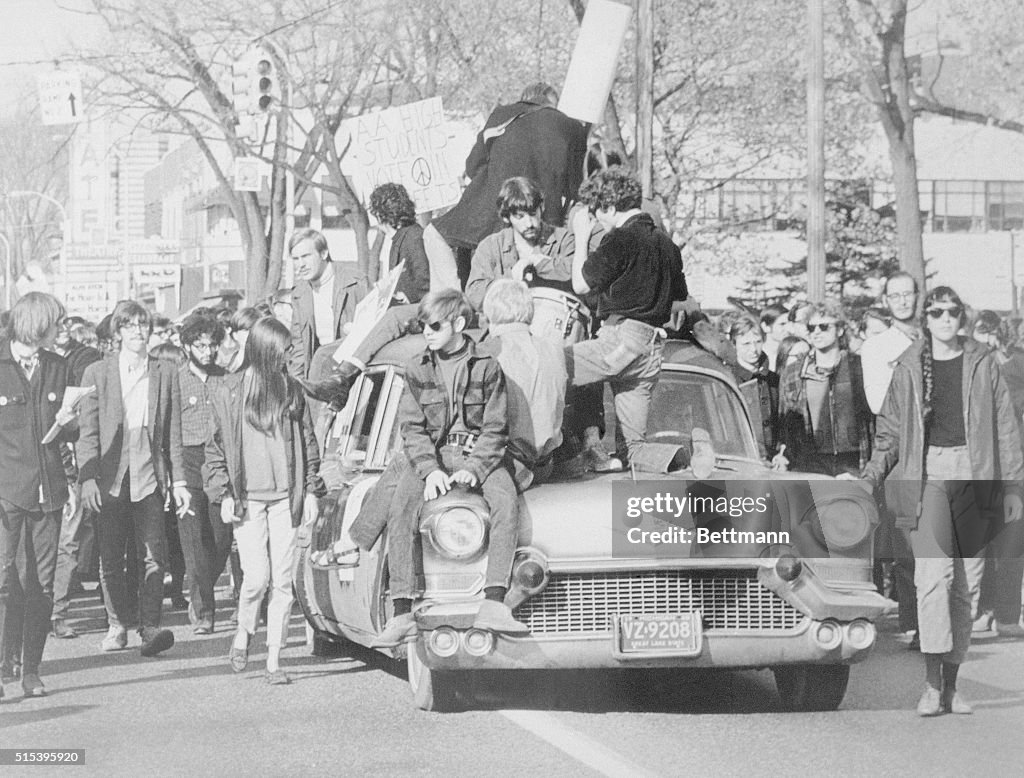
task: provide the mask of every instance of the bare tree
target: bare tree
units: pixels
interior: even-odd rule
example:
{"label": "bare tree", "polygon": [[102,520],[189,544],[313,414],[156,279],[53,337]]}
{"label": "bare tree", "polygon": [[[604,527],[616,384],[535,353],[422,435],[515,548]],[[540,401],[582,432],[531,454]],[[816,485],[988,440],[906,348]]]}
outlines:
{"label": "bare tree", "polygon": [[[44,270],[49,270],[52,260],[59,251],[63,227],[59,210],[44,197],[37,197],[36,192],[64,203],[67,197],[67,137],[59,128],[41,127],[39,113],[33,96],[20,102],[0,120],[0,231],[10,243],[10,255],[3,258],[5,264],[10,262],[11,279],[17,279],[29,262],[38,262]],[[7,196],[16,192],[27,194]]]}

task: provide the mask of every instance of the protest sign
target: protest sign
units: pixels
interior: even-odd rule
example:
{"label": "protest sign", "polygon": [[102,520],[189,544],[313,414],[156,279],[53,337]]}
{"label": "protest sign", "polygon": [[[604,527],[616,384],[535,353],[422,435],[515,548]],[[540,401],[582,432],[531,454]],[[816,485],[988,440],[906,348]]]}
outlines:
{"label": "protest sign", "polygon": [[456,203],[461,193],[460,178],[464,161],[455,141],[455,133],[444,117],[441,98],[436,97],[393,108],[365,114],[345,122],[342,144],[352,142],[348,153],[354,165],[353,179],[363,201],[367,202],[373,189],[383,183],[399,183],[406,187],[420,214]]}

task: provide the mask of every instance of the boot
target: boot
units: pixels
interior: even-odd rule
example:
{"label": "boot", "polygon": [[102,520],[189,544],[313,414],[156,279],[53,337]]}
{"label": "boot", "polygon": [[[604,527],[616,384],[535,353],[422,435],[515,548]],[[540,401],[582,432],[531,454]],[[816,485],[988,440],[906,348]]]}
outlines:
{"label": "boot", "polygon": [[328,376],[318,381],[300,380],[301,385],[306,393],[315,399],[329,404],[333,410],[337,411],[343,408],[347,402],[349,390],[361,371],[355,364],[345,361],[336,364]]}

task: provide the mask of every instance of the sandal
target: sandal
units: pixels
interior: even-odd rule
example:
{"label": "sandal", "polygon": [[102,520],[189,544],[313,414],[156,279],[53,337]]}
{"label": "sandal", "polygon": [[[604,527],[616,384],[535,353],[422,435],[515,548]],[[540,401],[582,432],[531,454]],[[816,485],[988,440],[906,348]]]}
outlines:
{"label": "sandal", "polygon": [[352,547],[337,552],[330,549],[323,550],[310,555],[310,565],[317,569],[338,569],[358,567],[360,560],[360,548]]}

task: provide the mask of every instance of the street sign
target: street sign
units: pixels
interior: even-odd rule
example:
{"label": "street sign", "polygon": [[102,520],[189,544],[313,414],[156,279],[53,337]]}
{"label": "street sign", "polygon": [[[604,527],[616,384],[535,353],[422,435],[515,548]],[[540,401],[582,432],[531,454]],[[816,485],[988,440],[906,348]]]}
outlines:
{"label": "street sign", "polygon": [[80,74],[76,71],[54,71],[39,75],[38,84],[42,122],[46,125],[75,124],[81,122],[84,112]]}

